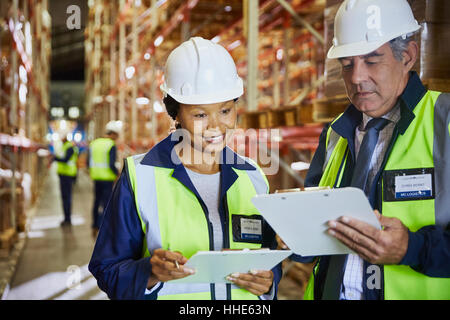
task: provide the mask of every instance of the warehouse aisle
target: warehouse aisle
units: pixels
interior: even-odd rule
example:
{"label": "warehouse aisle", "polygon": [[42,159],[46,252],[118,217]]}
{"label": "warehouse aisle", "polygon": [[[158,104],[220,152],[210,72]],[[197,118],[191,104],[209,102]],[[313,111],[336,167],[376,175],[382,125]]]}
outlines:
{"label": "warehouse aisle", "polygon": [[94,240],[91,235],[91,209],[93,197],[92,190],[92,183],[87,172],[80,170],[74,189],[72,215],[72,227],[59,227],[63,217],[59,187],[59,181],[54,163],[46,180],[33,217],[30,222],[28,238],[18,263],[15,274],[11,283],[11,287],[6,299],[12,299],[85,300],[107,299],[106,295],[97,286],[96,281],[86,268],[90,259],[94,244]]}

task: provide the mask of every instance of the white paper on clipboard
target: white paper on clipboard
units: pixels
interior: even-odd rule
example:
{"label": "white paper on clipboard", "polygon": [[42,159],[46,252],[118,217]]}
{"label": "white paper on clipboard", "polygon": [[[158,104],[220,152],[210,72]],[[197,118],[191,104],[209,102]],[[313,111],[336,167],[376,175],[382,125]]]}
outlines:
{"label": "white paper on clipboard", "polygon": [[315,256],[355,253],[352,250],[327,233],[328,227],[327,223],[331,220],[335,220],[342,216],[352,217],[367,223],[381,230],[379,222],[374,213],[368,200],[363,191],[357,188],[349,187],[314,191],[307,191],[258,195],[252,198],[252,202],[267,222],[294,253],[304,256]]}
{"label": "white paper on clipboard", "polygon": [[246,273],[253,269],[258,270],[270,270],[287,257],[293,253],[289,250],[270,250],[266,249],[254,250],[245,250],[233,251],[200,251],[193,255],[188,261],[185,266],[196,270],[195,274],[184,278],[170,281],[170,283],[232,283],[225,278],[229,275],[236,272],[242,273]]}

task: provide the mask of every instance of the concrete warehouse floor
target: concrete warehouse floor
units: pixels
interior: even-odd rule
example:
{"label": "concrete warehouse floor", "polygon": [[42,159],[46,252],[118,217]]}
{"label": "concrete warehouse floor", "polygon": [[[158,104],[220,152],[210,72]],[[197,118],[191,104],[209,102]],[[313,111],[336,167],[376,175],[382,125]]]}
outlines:
{"label": "concrete warehouse floor", "polygon": [[[3,277],[9,276],[9,287],[3,292],[3,299],[10,300],[26,300],[30,299],[43,300],[90,300],[107,299],[106,295],[97,286],[95,278],[91,275],[87,268],[95,242],[91,234],[91,211],[93,198],[92,183],[86,171],[80,170],[74,189],[72,215],[73,227],[59,227],[63,218],[58,177],[56,173],[56,166],[53,165],[46,179],[40,198],[32,212],[34,212],[28,227],[27,240],[24,233],[15,249],[15,253],[10,255],[10,261],[2,261],[11,270],[16,270],[13,275],[3,274]],[[279,294],[279,299],[300,299],[300,287],[290,278],[284,277],[280,283]]]}

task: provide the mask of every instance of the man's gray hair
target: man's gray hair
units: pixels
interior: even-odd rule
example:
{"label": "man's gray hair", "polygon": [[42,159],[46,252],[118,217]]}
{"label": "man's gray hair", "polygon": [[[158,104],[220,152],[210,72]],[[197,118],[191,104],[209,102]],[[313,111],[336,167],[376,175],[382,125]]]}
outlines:
{"label": "man's gray hair", "polygon": [[401,61],[402,61],[403,57],[403,52],[407,50],[408,46],[408,44],[412,41],[416,41],[418,31],[416,31],[405,36],[401,36],[394,39],[389,42],[391,48],[394,56],[396,60]]}

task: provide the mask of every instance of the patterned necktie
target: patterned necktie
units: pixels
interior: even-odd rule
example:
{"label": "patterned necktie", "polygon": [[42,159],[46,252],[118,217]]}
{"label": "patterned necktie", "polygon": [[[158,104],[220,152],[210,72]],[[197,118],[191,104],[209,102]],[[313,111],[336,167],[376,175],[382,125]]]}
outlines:
{"label": "patterned necktie", "polygon": [[356,187],[361,189],[367,193],[367,183],[368,175],[370,170],[370,166],[373,154],[378,141],[379,133],[384,127],[388,124],[389,120],[382,118],[374,118],[369,121],[366,127],[367,132],[364,137],[357,157],[352,180],[351,185],[352,187]]}
{"label": "patterned necktie", "polygon": [[[360,188],[367,194],[367,182],[371,161],[378,139],[380,131],[388,124],[389,120],[382,118],[374,118],[369,121],[366,127],[367,131],[363,139],[356,161],[353,173],[353,177],[350,186]],[[340,290],[344,273],[344,267],[347,259],[347,255],[335,255],[330,257],[330,261],[327,273],[322,299],[327,300],[338,300],[340,296]]]}

